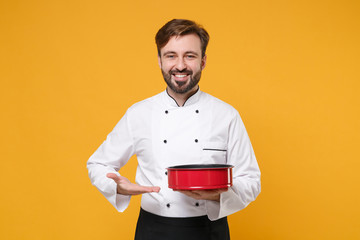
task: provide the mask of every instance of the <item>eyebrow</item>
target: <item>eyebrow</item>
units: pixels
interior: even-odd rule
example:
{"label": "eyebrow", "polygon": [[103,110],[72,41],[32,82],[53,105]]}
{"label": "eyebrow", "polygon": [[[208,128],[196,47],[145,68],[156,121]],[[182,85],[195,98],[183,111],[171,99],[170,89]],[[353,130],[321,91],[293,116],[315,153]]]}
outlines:
{"label": "eyebrow", "polygon": [[196,52],[192,51],[188,51],[184,53],[187,54],[192,54],[197,56],[200,55]]}
{"label": "eyebrow", "polygon": [[[170,54],[178,54],[174,51],[166,51],[168,52],[164,52],[163,55],[164,56]],[[185,54],[192,54],[198,56],[199,54],[197,52],[191,51],[186,51]]]}
{"label": "eyebrow", "polygon": [[168,51],[163,53],[164,56],[170,54],[176,54],[176,52],[172,51]]}

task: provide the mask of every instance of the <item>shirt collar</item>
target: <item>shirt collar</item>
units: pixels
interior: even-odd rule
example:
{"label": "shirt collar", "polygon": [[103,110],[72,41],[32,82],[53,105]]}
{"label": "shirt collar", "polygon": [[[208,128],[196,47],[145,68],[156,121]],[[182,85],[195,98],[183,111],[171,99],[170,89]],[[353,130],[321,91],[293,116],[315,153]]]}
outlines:
{"label": "shirt collar", "polygon": [[[183,106],[183,107],[191,105],[196,103],[199,102],[201,94],[200,88],[198,88],[198,90],[186,100]],[[163,98],[166,104],[171,106],[174,107],[179,107],[177,103],[174,98],[169,95],[166,89],[163,93]]]}

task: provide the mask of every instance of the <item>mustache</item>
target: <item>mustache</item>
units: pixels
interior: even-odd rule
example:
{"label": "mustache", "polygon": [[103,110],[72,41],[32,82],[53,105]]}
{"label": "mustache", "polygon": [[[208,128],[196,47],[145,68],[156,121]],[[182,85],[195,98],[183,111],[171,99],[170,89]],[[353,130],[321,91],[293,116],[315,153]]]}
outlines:
{"label": "mustache", "polygon": [[185,69],[180,71],[178,70],[170,70],[169,73],[172,74],[187,74],[192,75],[193,71]]}

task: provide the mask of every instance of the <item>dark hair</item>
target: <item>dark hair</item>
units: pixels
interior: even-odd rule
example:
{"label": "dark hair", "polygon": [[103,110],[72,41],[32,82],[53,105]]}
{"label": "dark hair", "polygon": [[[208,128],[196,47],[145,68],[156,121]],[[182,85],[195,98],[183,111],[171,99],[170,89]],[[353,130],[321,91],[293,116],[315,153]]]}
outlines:
{"label": "dark hair", "polygon": [[202,57],[204,57],[209,40],[209,35],[205,29],[200,25],[191,20],[179,19],[173,19],[164,25],[157,33],[155,39],[159,57],[160,55],[160,50],[167,44],[171,37],[176,36],[182,36],[190,34],[196,34],[199,36],[201,43]]}

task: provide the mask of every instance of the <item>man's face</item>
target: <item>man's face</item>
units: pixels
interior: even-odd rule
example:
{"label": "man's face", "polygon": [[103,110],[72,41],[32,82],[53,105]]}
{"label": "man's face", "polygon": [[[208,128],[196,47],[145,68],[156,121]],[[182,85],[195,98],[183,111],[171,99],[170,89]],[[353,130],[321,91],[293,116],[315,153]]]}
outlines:
{"label": "man's face", "polygon": [[188,35],[171,37],[168,43],[160,50],[159,63],[165,81],[170,89],[176,93],[184,94],[196,88],[197,88],[201,75],[201,71],[204,69],[206,61],[206,56],[202,57],[201,44],[200,38],[195,34],[190,34]]}

